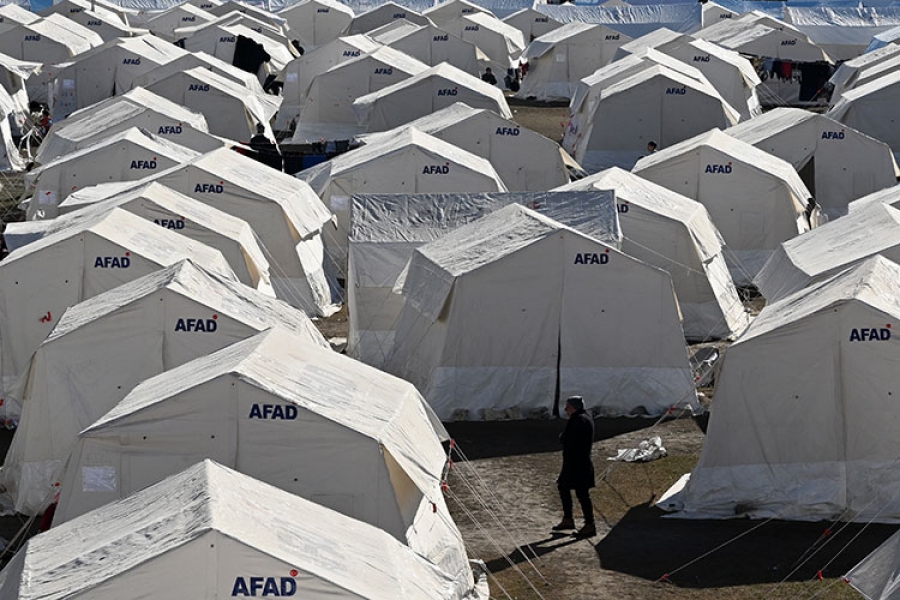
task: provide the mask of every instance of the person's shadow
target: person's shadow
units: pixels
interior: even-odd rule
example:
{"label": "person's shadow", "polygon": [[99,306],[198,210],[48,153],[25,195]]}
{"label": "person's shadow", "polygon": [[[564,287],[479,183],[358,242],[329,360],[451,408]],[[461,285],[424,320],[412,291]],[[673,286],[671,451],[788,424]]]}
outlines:
{"label": "person's shadow", "polygon": [[552,532],[550,537],[520,546],[508,554],[491,560],[485,564],[490,573],[495,573],[515,565],[534,560],[554,551],[584,540],[573,535],[559,532]]}

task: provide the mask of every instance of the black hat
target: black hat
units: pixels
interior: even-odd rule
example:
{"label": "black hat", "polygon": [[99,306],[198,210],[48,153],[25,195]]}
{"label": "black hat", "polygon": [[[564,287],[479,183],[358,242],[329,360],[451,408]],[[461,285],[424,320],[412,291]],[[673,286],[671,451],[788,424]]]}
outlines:
{"label": "black hat", "polygon": [[584,410],[584,402],[582,396],[571,396],[566,399],[566,403],[570,405],[577,410]]}

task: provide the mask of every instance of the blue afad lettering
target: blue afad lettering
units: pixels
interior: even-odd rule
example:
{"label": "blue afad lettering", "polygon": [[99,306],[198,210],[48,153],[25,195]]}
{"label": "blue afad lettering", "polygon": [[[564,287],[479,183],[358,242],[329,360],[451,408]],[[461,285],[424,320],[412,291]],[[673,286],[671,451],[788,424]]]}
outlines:
{"label": "blue afad lettering", "polygon": [[437,93],[437,96],[455,96],[458,94],[458,90],[455,88],[453,89],[439,89]]}
{"label": "blue afad lettering", "polygon": [[207,184],[205,183],[201,184],[199,183],[195,185],[194,193],[215,193],[219,194],[223,193],[224,189],[223,185],[219,184]]}
{"label": "blue afad lettering", "polygon": [[448,35],[437,35],[433,36],[433,42],[439,42],[448,41]]}
{"label": "blue afad lettering", "polygon": [[273,577],[236,577],[231,596],[234,597],[290,597],[296,594],[297,587],[294,579],[286,577],[277,578]]}
{"label": "blue afad lettering", "polygon": [[629,205],[627,204],[617,204],[617,211],[620,213],[628,213],[629,211]]}
{"label": "blue afad lettering", "polygon": [[850,342],[859,341],[886,341],[891,339],[891,330],[886,328],[855,328],[851,330],[849,340]]}
{"label": "blue afad lettering", "polygon": [[188,91],[198,91],[209,92],[209,84],[195,84],[191,83],[193,84],[189,84]]}
{"label": "blue afad lettering", "polygon": [[111,257],[107,256],[101,257],[97,256],[95,260],[94,268],[130,268],[130,257]]}
{"label": "blue afad lettering", "polygon": [[621,35],[617,34],[609,34],[605,36],[605,40],[609,41],[610,40],[619,40]]}
{"label": "blue afad lettering", "polygon": [[95,27],[102,26],[102,21],[98,20],[88,20],[86,24],[88,26],[93,26]]}
{"label": "blue afad lettering", "polygon": [[331,9],[327,8],[318,8],[317,11],[317,13],[329,13]]}
{"label": "blue afad lettering", "polygon": [[157,160],[132,160],[131,162],[130,169],[157,169]]}
{"label": "blue afad lettering", "polygon": [[124,59],[123,60],[123,64],[128,65],[141,65],[141,59],[139,58],[126,58]]}
{"label": "blue afad lettering", "polygon": [[24,37],[24,41],[41,41],[41,36],[39,35],[25,35]]}
{"label": "blue afad lettering", "polygon": [[605,253],[600,254],[596,253],[576,253],[574,263],[575,264],[593,265],[597,264],[599,265],[608,264],[609,260],[609,255]]}
{"label": "blue afad lettering", "polygon": [[423,167],[422,174],[449,174],[449,165],[427,165]]}
{"label": "blue afad lettering", "polygon": [[496,130],[495,135],[506,136],[518,136],[520,133],[520,129],[517,127],[498,127]]}
{"label": "blue afad lettering", "polygon": [[708,55],[697,55],[693,57],[693,61],[696,62],[710,62],[710,56]]}
{"label": "blue afad lettering", "polygon": [[181,19],[182,22],[194,22],[196,21],[196,17],[192,16],[183,16]]}
{"label": "blue afad lettering", "polygon": [[349,50],[345,50],[343,53],[344,58],[345,57],[356,57],[360,56],[360,52],[359,50],[353,51]]}
{"label": "blue afad lettering", "polygon": [[177,135],[182,134],[183,130],[181,125],[173,126],[160,126],[158,130],[158,135]]}
{"label": "blue afad lettering", "polygon": [[402,19],[406,18],[406,13],[394,13],[393,15],[393,19]]}
{"label": "blue afad lettering", "polygon": [[217,321],[213,319],[205,319],[179,318],[176,323],[174,331],[179,332],[198,332],[211,333],[217,331]]}
{"label": "blue afad lettering", "polygon": [[686,95],[686,88],[682,87],[683,88],[673,88],[671,87],[666,89],[666,95]]}
{"label": "blue afad lettering", "polygon": [[379,67],[374,70],[374,74],[392,75],[393,71],[393,69],[389,67],[390,68]]}
{"label": "blue afad lettering", "polygon": [[219,38],[219,43],[235,43],[236,41],[236,36],[224,36]]}
{"label": "blue afad lettering", "polygon": [[154,219],[154,223],[164,228],[169,229],[180,230],[185,228],[185,221],[182,219]]}
{"label": "blue afad lettering", "polygon": [[730,13],[722,13],[724,14],[720,14],[719,17],[721,19],[730,19],[732,18],[732,14]]}
{"label": "blue afad lettering", "polygon": [[822,134],[821,139],[837,140],[841,140],[845,139],[845,134],[844,129],[840,131],[824,131]]}
{"label": "blue afad lettering", "polygon": [[796,45],[797,41],[793,39],[788,39],[790,40],[783,40],[781,43],[782,46],[786,46],[790,45],[791,46]]}
{"label": "blue afad lettering", "polygon": [[550,20],[546,17],[536,17],[534,20],[534,22],[539,23],[548,23],[549,21]]}
{"label": "blue afad lettering", "polygon": [[293,405],[253,404],[248,419],[294,420],[297,420],[298,412],[297,407]]}
{"label": "blue afad lettering", "polygon": [[705,173],[720,174],[730,174],[733,170],[731,164],[708,164],[705,168]]}
{"label": "blue afad lettering", "polygon": [[467,25],[465,28],[465,31],[478,31],[480,30],[478,25],[470,25],[472,26]]}

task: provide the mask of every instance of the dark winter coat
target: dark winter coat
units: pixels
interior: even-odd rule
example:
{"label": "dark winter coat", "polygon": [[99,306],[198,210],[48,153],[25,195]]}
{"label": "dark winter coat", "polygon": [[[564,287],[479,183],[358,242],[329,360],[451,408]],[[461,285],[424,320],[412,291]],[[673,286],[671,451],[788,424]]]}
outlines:
{"label": "dark winter coat", "polygon": [[571,489],[586,489],[595,487],[595,477],[593,464],[591,458],[591,450],[594,434],[594,424],[592,418],[582,409],[569,416],[565,429],[559,436],[563,447],[563,465],[557,481],[560,487]]}

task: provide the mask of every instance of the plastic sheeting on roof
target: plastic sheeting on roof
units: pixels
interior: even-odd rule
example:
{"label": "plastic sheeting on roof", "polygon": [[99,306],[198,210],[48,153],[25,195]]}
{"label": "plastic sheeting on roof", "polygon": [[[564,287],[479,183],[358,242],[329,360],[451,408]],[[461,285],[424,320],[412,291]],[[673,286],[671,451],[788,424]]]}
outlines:
{"label": "plastic sheeting on roof", "polygon": [[535,5],[535,9],[562,23],[579,22],[605,24],[631,37],[636,38],[663,27],[679,32],[692,33],[699,30],[702,25],[702,6],[698,4],[684,4],[645,6],[605,7],[595,6],[546,5]]}
{"label": "plastic sheeting on roof", "polygon": [[825,6],[819,7],[795,7],[787,6],[785,17],[791,24],[804,33],[836,60],[844,60],[853,58],[865,51],[875,35],[900,25],[900,7],[887,7],[873,8],[851,7],[846,8]]}

